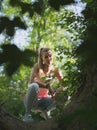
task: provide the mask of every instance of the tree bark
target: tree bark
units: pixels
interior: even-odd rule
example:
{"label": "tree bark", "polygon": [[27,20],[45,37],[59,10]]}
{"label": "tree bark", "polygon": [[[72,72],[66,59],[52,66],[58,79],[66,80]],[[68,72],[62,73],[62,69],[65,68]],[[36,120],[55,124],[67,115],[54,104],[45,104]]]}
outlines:
{"label": "tree bark", "polygon": [[[96,65],[92,65],[91,67],[91,65],[87,67],[86,72],[86,76],[85,81],[83,85],[79,90],[74,96],[72,99],[70,104],[65,108],[63,113],[61,114],[65,116],[62,118],[66,117],[70,119],[69,124],[67,122],[67,124],[65,123],[66,119],[65,118],[64,123],[61,123],[60,121],[60,127],[61,129],[70,130],[84,130],[82,129],[89,130],[96,130],[97,128],[97,123],[95,123],[95,120],[97,120],[97,73],[96,69],[97,71],[97,67]],[[82,111],[82,115],[80,114]],[[94,120],[94,122],[91,121]],[[88,120],[89,117],[89,122]]]}
{"label": "tree bark", "polygon": [[5,110],[1,108],[0,111],[0,130],[50,130],[54,129],[58,130],[58,128],[56,127],[58,127],[56,122],[54,120],[50,120],[41,122],[37,122],[29,123],[24,122],[19,119],[18,119],[9,113],[5,111]]}

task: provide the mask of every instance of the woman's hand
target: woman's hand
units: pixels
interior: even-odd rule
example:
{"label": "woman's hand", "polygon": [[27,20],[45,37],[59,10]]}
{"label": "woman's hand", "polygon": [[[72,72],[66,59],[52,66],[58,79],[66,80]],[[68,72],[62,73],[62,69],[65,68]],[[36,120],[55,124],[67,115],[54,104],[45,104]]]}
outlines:
{"label": "woman's hand", "polygon": [[57,99],[57,98],[60,93],[60,88],[57,88],[56,92],[53,94],[52,98]]}
{"label": "woman's hand", "polygon": [[54,92],[49,83],[47,83],[46,86],[47,90],[48,88],[51,95],[52,97],[54,94]]}

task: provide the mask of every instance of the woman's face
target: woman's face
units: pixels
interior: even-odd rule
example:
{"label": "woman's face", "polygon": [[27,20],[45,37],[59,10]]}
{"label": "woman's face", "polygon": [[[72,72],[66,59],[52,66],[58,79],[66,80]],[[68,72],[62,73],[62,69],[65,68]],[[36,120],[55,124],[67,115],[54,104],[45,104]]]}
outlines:
{"label": "woman's face", "polygon": [[52,64],[53,60],[52,51],[50,50],[46,52],[41,53],[43,54],[42,55],[43,64],[48,65],[48,66]]}

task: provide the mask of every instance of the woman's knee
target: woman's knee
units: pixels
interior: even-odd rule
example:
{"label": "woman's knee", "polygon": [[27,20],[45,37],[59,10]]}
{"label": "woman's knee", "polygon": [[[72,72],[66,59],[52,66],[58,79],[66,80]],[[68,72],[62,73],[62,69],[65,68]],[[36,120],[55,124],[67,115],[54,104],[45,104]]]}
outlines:
{"label": "woman's knee", "polygon": [[30,85],[28,86],[30,90],[30,91],[34,91],[38,92],[39,90],[39,85],[36,83],[30,83],[32,84],[28,84]]}

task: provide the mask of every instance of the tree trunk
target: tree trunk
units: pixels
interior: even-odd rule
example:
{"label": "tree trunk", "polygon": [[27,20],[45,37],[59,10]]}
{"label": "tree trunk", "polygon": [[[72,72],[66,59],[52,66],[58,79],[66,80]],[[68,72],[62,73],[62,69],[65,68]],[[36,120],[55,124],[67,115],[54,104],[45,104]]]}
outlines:
{"label": "tree trunk", "polygon": [[65,108],[63,113],[61,114],[64,115],[63,118],[64,122],[63,120],[63,123],[61,119],[60,124],[61,129],[70,130],[97,130],[97,73],[96,69],[97,71],[97,66],[95,65],[91,66],[88,66],[86,70],[86,76],[85,80],[86,79],[84,84],[83,85],[72,99],[70,104]]}
{"label": "tree trunk", "polygon": [[7,112],[3,109],[1,107],[0,112],[0,130],[50,130],[54,129],[59,130],[57,128],[57,124],[54,120],[50,120],[41,122],[27,123],[20,120],[15,117]]}

